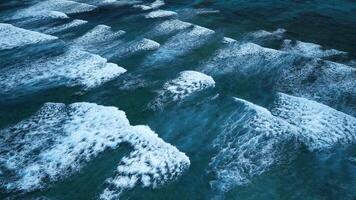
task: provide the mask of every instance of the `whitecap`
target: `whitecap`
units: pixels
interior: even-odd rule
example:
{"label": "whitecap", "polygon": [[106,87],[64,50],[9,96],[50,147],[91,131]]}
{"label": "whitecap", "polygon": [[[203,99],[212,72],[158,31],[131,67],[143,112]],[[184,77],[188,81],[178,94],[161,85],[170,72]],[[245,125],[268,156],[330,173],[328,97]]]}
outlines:
{"label": "whitecap", "polygon": [[30,17],[35,17],[39,15],[46,16],[42,13],[48,13],[48,15],[53,15],[53,12],[49,12],[52,11],[57,11],[56,13],[74,14],[77,13],[86,12],[94,10],[97,7],[95,6],[83,3],[79,3],[74,1],[66,0],[45,0],[47,1],[42,1],[34,5],[24,9],[17,11],[12,17],[12,19],[18,19]]}
{"label": "whitecap", "polygon": [[120,48],[116,48],[115,52],[113,54],[114,57],[121,57],[119,58],[130,56],[134,54],[141,53],[148,51],[150,51],[157,50],[160,46],[160,44],[154,41],[149,39],[143,38],[144,39],[137,40],[123,44],[122,44]]}
{"label": "whitecap", "polygon": [[281,119],[272,115],[267,109],[241,99],[235,98],[236,105],[236,109],[224,118],[224,122],[220,124],[221,128],[218,136],[213,143],[217,153],[212,159],[209,166],[216,176],[215,180],[211,182],[212,188],[225,192],[236,186],[249,183],[254,177],[262,174],[279,164],[288,162],[294,158],[295,152],[298,148],[298,143],[295,142],[295,136],[298,132],[297,128]]}
{"label": "whitecap", "polygon": [[106,181],[107,186],[100,196],[100,199],[117,199],[124,190],[133,188],[133,187],[138,186],[155,188],[163,185],[168,182],[175,180],[185,172],[190,164],[189,158],[173,146],[165,142],[160,138],[147,126],[134,126],[123,134],[123,140],[129,142],[134,148],[134,149],[129,156],[123,158],[116,169],[114,177],[110,178]]}
{"label": "whitecap", "polygon": [[184,71],[179,74],[177,78],[167,82],[163,85],[163,89],[159,92],[158,96],[150,103],[149,107],[152,109],[160,109],[168,104],[181,101],[194,93],[215,87],[215,82],[212,77],[196,71]]}
{"label": "whitecap", "polygon": [[172,20],[167,20],[160,23],[155,26],[154,26],[152,30],[148,32],[147,36],[158,36],[169,35],[175,33],[179,31],[184,30],[190,27],[193,27],[194,25],[190,23],[181,21],[177,19],[170,19]]}
{"label": "whitecap", "polygon": [[342,55],[346,55],[347,53],[346,52],[333,49],[325,49],[320,45],[312,43],[302,42],[300,41],[284,40],[282,46],[281,50],[302,55],[314,58],[325,58],[333,56]]}
{"label": "whitecap", "polygon": [[160,49],[159,49],[147,59],[147,63],[150,65],[157,62],[161,61],[165,62],[170,61],[178,56],[181,56],[195,49],[199,48],[205,44],[209,42],[209,41],[215,33],[214,31],[200,26],[195,26],[190,30],[186,30],[179,33],[175,35],[168,39],[168,41],[163,44]]}
{"label": "whitecap", "polygon": [[[145,187],[154,187],[175,179],[183,173],[190,165],[189,158],[173,146],[165,142],[146,126],[131,126],[124,112],[114,107],[107,107],[89,103],[75,103],[68,105],[57,103],[47,103],[33,116],[1,131],[0,142],[2,149],[0,156],[0,166],[11,176],[5,176],[0,186],[8,191],[33,191],[47,186],[51,183],[65,178],[78,171],[102,152],[108,149],[116,149],[121,143],[127,143],[131,145],[133,150],[129,155],[123,158],[115,172],[116,176],[108,181],[111,186],[109,191],[113,193],[132,187],[141,181]],[[135,179],[138,181],[125,184],[127,179]]]}
{"label": "whitecap", "polygon": [[21,62],[14,65],[9,68],[5,68],[1,69],[0,80],[2,87],[0,91],[5,94],[18,95],[24,92],[33,92],[37,90],[54,87],[62,86],[66,86],[70,87],[75,86],[81,86],[85,89],[93,88],[113,79],[126,71],[126,70],[112,63],[108,63],[107,60],[99,56],[75,49],[69,49],[64,53],[54,57],[42,58],[38,60],[34,60]]}
{"label": "whitecap", "polygon": [[289,123],[296,126],[300,129],[298,137],[311,151],[318,150],[326,150],[338,144],[348,144],[356,142],[356,118],[343,113],[320,103],[303,98],[291,96],[283,93],[278,93],[277,98],[271,111],[273,115],[280,117]]}
{"label": "whitecap", "polygon": [[236,74],[242,77],[258,77],[268,83],[273,84],[273,89],[282,92],[288,93],[297,96],[306,97],[323,103],[333,107],[336,106],[340,109],[348,113],[355,114],[355,109],[350,100],[356,96],[356,74],[355,69],[349,66],[315,58],[309,58],[299,55],[262,47],[252,43],[231,43],[218,50],[215,54],[203,67],[203,72],[212,75]]}
{"label": "whitecap", "polygon": [[114,44],[122,41],[119,38],[123,36],[126,32],[121,30],[117,31],[113,31],[111,27],[106,25],[97,25],[86,33],[78,38],[74,39],[73,44],[77,47],[90,51],[92,49],[104,48],[103,47],[103,45],[111,45],[109,46],[116,45]]}
{"label": "whitecap", "polygon": [[42,43],[55,40],[59,38],[53,36],[40,33],[16,27],[10,24],[0,23],[0,50],[7,50],[28,45]]}
{"label": "whitecap", "polygon": [[177,14],[176,12],[163,10],[154,10],[156,11],[152,11],[146,14],[145,13],[145,18],[151,19],[156,18],[163,18],[176,16]]}
{"label": "whitecap", "polygon": [[53,34],[64,31],[74,28],[76,28],[83,25],[88,23],[87,21],[78,19],[75,19],[67,23],[55,26],[48,27],[44,27],[43,30],[43,32],[49,34]]}

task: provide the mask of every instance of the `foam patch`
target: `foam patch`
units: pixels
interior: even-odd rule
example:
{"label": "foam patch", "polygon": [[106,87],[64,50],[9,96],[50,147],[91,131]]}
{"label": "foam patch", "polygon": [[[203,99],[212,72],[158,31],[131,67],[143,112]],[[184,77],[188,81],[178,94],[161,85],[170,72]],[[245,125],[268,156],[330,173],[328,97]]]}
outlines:
{"label": "foam patch", "polygon": [[53,36],[44,34],[37,32],[31,31],[24,29],[16,27],[10,24],[0,23],[0,50],[7,50],[19,47],[41,43],[52,41],[58,39],[58,38]]}
{"label": "foam patch", "polygon": [[145,18],[151,19],[156,18],[163,18],[175,16],[177,15],[177,13],[172,11],[161,10],[157,10],[155,11],[149,12],[149,13],[145,15]]}
{"label": "foam patch", "polygon": [[45,16],[47,16],[42,13],[47,13],[51,14],[50,10],[51,11],[55,11],[58,13],[72,14],[91,11],[95,9],[97,7],[95,6],[83,3],[79,3],[74,1],[66,0],[46,0],[38,3],[34,5],[16,12],[12,17],[12,19],[18,19],[30,17],[35,17],[39,15]]}
{"label": "foam patch", "polygon": [[314,101],[308,100],[304,98],[296,97],[281,93],[277,93],[277,98],[272,110],[272,114],[281,118],[300,129],[298,138],[312,151],[317,150],[326,150],[338,144],[340,145],[354,143],[356,140],[356,118],[343,113],[327,106]]}
{"label": "foam patch", "polygon": [[160,109],[168,104],[181,101],[194,93],[210,88],[215,87],[215,82],[212,77],[199,72],[193,71],[182,71],[178,76],[178,77],[164,84],[163,88],[153,102],[150,103],[149,107],[153,109]]}
{"label": "foam patch", "polygon": [[92,88],[100,85],[118,76],[127,71],[113,63],[108,63],[107,60],[97,55],[74,49],[69,49],[63,54],[53,57],[44,58],[29,62],[24,61],[8,68],[1,69],[0,78],[0,82],[2,86],[1,92],[4,93],[20,94],[22,92],[31,92],[47,88],[62,86],[66,86],[70,87],[75,86],[80,86],[84,89]]}
{"label": "foam patch", "polygon": [[187,30],[177,34],[172,37],[165,43],[161,47],[161,48],[148,58],[148,63],[155,63],[161,61],[170,61],[176,57],[181,56],[189,52],[202,46],[208,42],[211,37],[216,33],[209,29],[202,27],[198,26],[194,26],[192,30]]}
{"label": "foam patch", "polygon": [[0,168],[8,174],[2,181],[0,186],[8,191],[20,191],[27,192],[47,187],[51,183],[66,178],[79,170],[102,152],[108,149],[115,149],[122,143],[127,143],[132,146],[133,150],[128,156],[122,159],[115,173],[115,177],[108,180],[108,184],[115,186],[106,189],[104,193],[116,194],[125,189],[138,185],[154,187],[173,180],[183,173],[189,166],[190,162],[188,157],[173,146],[165,142],[146,126],[131,126],[124,113],[116,108],[102,106],[91,103],[76,103],[68,105],[57,103],[47,103],[33,116],[7,129],[1,130],[0,143],[2,151],[0,155]]}
{"label": "foam patch", "polygon": [[311,43],[302,42],[300,41],[284,40],[283,43],[281,50],[302,55],[314,58],[325,58],[340,55],[346,55],[347,53],[345,52],[333,49],[325,49],[321,46],[317,44]]}
{"label": "foam patch", "polygon": [[356,79],[356,73],[355,69],[346,65],[340,64],[333,62],[309,58],[298,55],[263,47],[252,43],[231,43],[216,52],[212,59],[207,62],[203,68],[203,72],[215,76],[230,74],[235,74],[244,77],[264,77],[264,80],[272,83],[275,90],[291,94],[296,96],[307,97],[331,106],[340,106],[339,108],[348,113],[355,114],[355,109],[349,99],[354,99],[356,96],[356,84],[354,80]]}
{"label": "foam patch", "polygon": [[249,183],[251,179],[269,170],[279,164],[287,162],[293,159],[295,152],[298,148],[298,143],[295,142],[295,137],[298,132],[297,128],[281,119],[272,115],[268,110],[264,108],[241,99],[235,98],[237,106],[235,110],[225,118],[218,136],[214,141],[214,146],[218,153],[212,159],[209,165],[210,169],[214,171],[216,178],[211,184],[213,188],[225,192],[236,186]]}

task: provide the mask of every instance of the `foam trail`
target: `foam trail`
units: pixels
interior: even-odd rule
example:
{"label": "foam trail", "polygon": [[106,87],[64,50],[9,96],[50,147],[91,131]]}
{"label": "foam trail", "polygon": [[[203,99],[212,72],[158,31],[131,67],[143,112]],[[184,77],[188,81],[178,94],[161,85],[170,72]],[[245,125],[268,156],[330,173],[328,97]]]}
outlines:
{"label": "foam trail", "polygon": [[349,99],[354,99],[356,96],[356,73],[354,68],[345,65],[319,59],[315,59],[304,57],[299,55],[262,47],[252,43],[231,43],[216,52],[216,53],[205,65],[203,71],[208,74],[217,76],[229,74],[235,74],[244,77],[264,77],[264,80],[273,83],[274,89],[281,92],[285,92],[297,96],[305,97],[319,101],[330,106],[334,106],[338,105],[340,109],[348,113],[356,113],[355,109]]}
{"label": "foam trail", "polygon": [[190,23],[181,21],[177,19],[172,19],[170,20],[166,20],[161,23],[160,23],[153,28],[153,29],[146,34],[149,36],[159,36],[170,35],[186,29],[190,27],[192,28],[194,25]]}
{"label": "foam trail", "polygon": [[138,8],[145,11],[148,10],[152,10],[157,9],[165,5],[164,1],[162,0],[155,0],[155,1],[149,4],[144,4],[134,5],[135,8]]}
{"label": "foam trail", "polygon": [[41,28],[41,30],[40,31],[45,33],[48,34],[54,34],[65,31],[76,28],[83,25],[88,23],[88,22],[84,20],[75,19],[67,23],[55,26]]}
{"label": "foam trail", "polygon": [[211,170],[216,174],[216,180],[210,182],[214,189],[225,192],[238,185],[243,185],[249,183],[253,177],[260,175],[277,165],[292,160],[298,147],[298,143],[295,142],[295,137],[298,132],[297,128],[281,119],[272,115],[268,110],[264,108],[241,99],[234,98],[237,105],[236,110],[232,111],[229,115],[224,118],[224,122],[221,125],[221,130],[218,136],[214,141],[214,146],[218,153],[212,159],[209,165]]}
{"label": "foam trail", "polygon": [[[188,157],[173,146],[165,142],[146,126],[131,126],[124,112],[114,107],[107,107],[89,103],[75,103],[68,105],[57,103],[47,103],[33,116],[7,129],[1,130],[0,143],[2,151],[0,155],[0,168],[10,176],[4,177],[0,186],[8,191],[20,191],[27,192],[47,187],[51,183],[65,178],[78,171],[94,158],[107,149],[115,149],[122,143],[128,143],[133,147],[133,151],[119,163],[115,177],[110,183],[121,189],[132,187],[133,183],[125,186],[124,181],[129,179],[143,182],[143,186],[156,186],[176,178],[188,168],[190,163]],[[109,192],[116,193],[112,186]]]}
{"label": "foam trail", "polygon": [[304,98],[296,97],[281,93],[278,94],[272,110],[272,114],[285,120],[289,123],[299,127],[299,138],[311,151],[328,149],[338,144],[348,144],[356,142],[356,118],[319,103]]}
{"label": "foam trail", "polygon": [[212,77],[199,72],[193,71],[184,71],[179,74],[177,78],[167,82],[163,85],[163,89],[159,93],[159,94],[149,105],[150,108],[155,110],[157,109],[161,109],[171,103],[181,101],[188,97],[194,93],[215,87],[215,82]]}
{"label": "foam trail", "polygon": [[189,158],[183,153],[179,151],[173,146],[165,142],[160,138],[150,129],[146,126],[134,126],[132,129],[125,133],[123,140],[128,142],[134,147],[134,151],[130,153],[130,155],[122,159],[115,172],[115,176],[107,180],[107,186],[100,196],[100,199],[117,199],[124,190],[133,188],[135,186],[150,187],[155,188],[163,185],[168,182],[175,180],[185,172],[190,164]]}
{"label": "foam trail", "polygon": [[0,50],[7,50],[19,47],[41,43],[52,41],[58,39],[58,38],[53,36],[40,33],[16,27],[10,24],[0,23]]}
{"label": "foam trail", "polygon": [[177,16],[177,13],[172,11],[160,10],[155,10],[157,11],[152,11],[145,15],[145,18],[151,19],[156,18],[165,18],[170,17]]}
{"label": "foam trail", "polygon": [[194,26],[191,30],[187,30],[177,34],[169,39],[166,43],[161,46],[161,48],[148,58],[147,63],[151,64],[162,61],[170,61],[176,57],[186,54],[191,51],[200,47],[207,43],[210,38],[216,33],[209,29],[202,27],[198,26]]}
{"label": "foam trail", "polygon": [[97,55],[74,49],[69,49],[63,54],[53,57],[44,58],[29,62],[26,61],[18,63],[8,68],[1,69],[0,78],[0,82],[2,86],[0,93],[19,95],[22,91],[26,93],[47,88],[62,86],[66,86],[70,87],[75,86],[80,86],[84,89],[93,88],[113,79],[126,71],[126,70],[112,63],[108,63],[107,60]]}
{"label": "foam trail", "polygon": [[[85,34],[75,39],[71,42],[74,47],[93,53],[98,54],[104,57],[109,59],[116,56],[127,53],[131,50],[133,50],[133,46],[130,50],[128,44],[124,41],[122,37],[126,32],[121,30],[117,31],[112,30],[111,26],[103,25],[98,25],[91,29]],[[144,46],[145,41],[147,49],[150,44],[146,40],[142,40],[141,43],[137,42],[133,44],[138,48],[140,45]]]}
{"label": "foam trail", "polygon": [[281,50],[286,51],[292,53],[300,54],[304,56],[312,57],[313,58],[325,58],[340,55],[346,55],[347,53],[345,52],[333,49],[323,49],[320,45],[312,43],[308,43],[299,41],[284,40]]}
{"label": "foam trail", "polygon": [[83,3],[79,3],[74,1],[66,0],[45,0],[27,8],[17,11],[12,17],[12,19],[18,19],[32,17],[36,17],[40,16],[44,17],[53,15],[53,11],[54,11],[59,14],[59,13],[72,14],[91,11],[95,9],[97,7],[95,6]]}

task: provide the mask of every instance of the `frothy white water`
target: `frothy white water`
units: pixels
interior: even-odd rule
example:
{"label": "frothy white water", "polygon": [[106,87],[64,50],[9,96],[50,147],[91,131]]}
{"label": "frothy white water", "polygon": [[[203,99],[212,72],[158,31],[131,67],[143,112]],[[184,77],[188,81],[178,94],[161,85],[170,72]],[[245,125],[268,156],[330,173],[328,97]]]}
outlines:
{"label": "frothy white water", "polygon": [[130,188],[137,184],[154,187],[175,179],[187,169],[190,163],[188,157],[173,146],[165,142],[146,126],[131,126],[124,113],[116,108],[101,106],[91,103],[76,103],[67,105],[56,103],[47,103],[33,116],[9,128],[1,130],[0,143],[2,151],[0,155],[0,167],[9,174],[1,183],[1,187],[9,191],[22,191],[26,192],[46,187],[50,183],[66,178],[79,170],[99,154],[107,149],[116,149],[120,143],[128,143],[133,147],[133,151],[120,162],[116,172],[116,176],[108,181],[111,186],[105,193],[118,194],[124,189]]}
{"label": "frothy white water", "polygon": [[162,61],[170,61],[178,56],[182,56],[182,55],[186,54],[194,49],[200,48],[201,46],[205,44],[211,39],[215,32],[209,29],[199,26],[195,26],[190,30],[183,31],[177,34],[172,37],[165,43],[161,47],[161,48],[148,58],[148,64],[151,64]]}
{"label": "frothy white water", "polygon": [[251,33],[246,36],[246,40],[247,39],[255,41],[264,41],[277,40],[275,39],[279,40],[283,38],[286,31],[285,29],[280,28],[272,32],[266,31],[265,30],[261,30]]}
{"label": "frothy white water", "polygon": [[160,44],[152,40],[144,38],[139,40],[126,43],[121,45],[121,47],[116,49],[115,53],[114,51],[113,53],[115,57],[124,57],[143,52],[157,50],[160,46]]}
{"label": "frothy white water", "polygon": [[247,77],[265,77],[266,80],[273,82],[274,88],[278,91],[289,93],[298,96],[305,97],[316,100],[331,106],[338,105],[344,111],[350,113],[356,113],[353,107],[349,100],[356,96],[356,73],[354,68],[345,65],[323,60],[304,57],[299,55],[262,47],[252,43],[246,43],[242,44],[236,43],[232,43],[217,51],[213,58],[208,61],[204,67],[203,71],[208,74],[213,75],[235,74]]}
{"label": "frothy white water", "polygon": [[68,0],[45,0],[27,8],[17,11],[12,17],[12,19],[18,19],[30,17],[36,17],[40,16],[45,17],[46,15],[49,16],[53,15],[53,11],[57,11],[56,13],[74,14],[75,13],[86,12],[94,10],[97,7],[95,6],[83,3],[79,3],[74,1]]}
{"label": "frothy white water", "polygon": [[210,88],[215,87],[215,82],[212,77],[199,72],[193,71],[184,71],[179,74],[177,78],[167,82],[163,86],[163,88],[153,102],[150,103],[149,107],[153,109],[160,109],[169,104],[175,102],[181,101],[194,93]]}
{"label": "frothy white water", "polygon": [[142,10],[152,10],[157,9],[165,5],[164,1],[162,0],[156,0],[151,3],[149,4],[142,4],[134,5],[135,8],[138,8]]}
{"label": "frothy white water", "polygon": [[276,102],[272,110],[272,114],[279,117],[296,126],[300,129],[298,138],[311,150],[324,150],[332,147],[338,144],[345,144],[354,143],[356,140],[356,118],[343,113],[322,104],[303,98],[287,95],[282,93],[278,93]]}
{"label": "frothy white water", "polygon": [[300,41],[284,40],[281,50],[302,55],[314,58],[325,58],[337,55],[346,55],[347,53],[345,52],[333,49],[323,49],[323,47],[317,44],[311,43],[302,42]]}
{"label": "frothy white water", "polygon": [[146,126],[135,126],[125,132],[123,139],[130,143],[134,147],[134,151],[130,153],[130,155],[122,159],[117,168],[114,177],[107,180],[107,187],[100,196],[101,199],[117,199],[124,190],[133,188],[135,186],[139,185],[143,187],[151,187],[155,188],[178,178],[189,167],[190,162],[188,157],[173,146],[165,142],[160,138],[150,129]]}
{"label": "frothy white water", "polygon": [[264,48],[256,44],[250,43],[230,43],[224,47],[216,52],[212,59],[209,60],[204,67],[204,72],[211,74],[218,75],[230,73],[238,73],[246,75],[253,75],[261,73],[267,73],[273,70],[280,68],[283,62],[286,62],[286,59],[291,59],[288,58],[286,53],[272,49]]}
{"label": "frothy white water", "polygon": [[98,86],[118,76],[127,71],[113,63],[108,63],[107,60],[97,55],[74,49],[69,49],[63,54],[53,57],[44,58],[28,62],[24,61],[8,68],[1,69],[0,80],[2,87],[0,91],[3,93],[7,93],[18,94],[22,92],[32,92],[41,89],[60,86],[81,86],[85,89],[87,89]]}
{"label": "frothy white water", "polygon": [[276,90],[289,93],[297,96],[304,97],[315,100],[356,116],[356,109],[350,100],[356,97],[356,70],[353,68],[345,65],[332,62],[314,59],[301,65],[291,64],[288,66],[282,68],[277,74],[279,78],[275,86]]}
{"label": "frothy white water", "polygon": [[152,29],[154,30],[149,31],[148,35],[152,36],[158,36],[169,35],[175,33],[179,31],[184,30],[190,27],[193,27],[194,25],[190,23],[181,21],[176,19],[171,19],[173,20],[167,20],[157,25]]}
{"label": "frothy white water", "polygon": [[226,37],[224,37],[222,41],[224,44],[234,43],[238,41],[232,38]]}
{"label": "frothy white water", "polygon": [[0,50],[6,50],[33,44],[41,43],[51,41],[58,39],[58,38],[53,36],[44,34],[37,32],[31,31],[24,29],[16,27],[10,24],[0,23]]}
{"label": "frothy white water", "polygon": [[225,118],[218,136],[213,143],[218,152],[212,159],[209,165],[211,170],[213,170],[217,179],[211,182],[212,187],[221,191],[227,191],[238,185],[243,185],[250,182],[253,177],[260,175],[275,166],[284,162],[290,161],[295,154],[295,151],[298,147],[298,143],[295,142],[295,136],[298,132],[297,128],[281,119],[272,115],[268,110],[264,108],[241,99],[235,98],[237,106],[235,110]]}
{"label": "frothy white water", "polygon": [[76,47],[84,49],[88,51],[93,51],[97,52],[100,49],[104,48],[104,49],[118,44],[121,42],[120,37],[122,37],[125,33],[126,32],[121,30],[117,31],[113,31],[111,27],[106,25],[97,25],[92,29],[82,36],[74,40],[73,43]]}
{"label": "frothy white water", "polygon": [[151,19],[154,18],[163,18],[175,16],[177,15],[177,13],[172,11],[160,10],[155,10],[157,11],[152,11],[145,15],[145,18]]}
{"label": "frothy white water", "polygon": [[70,29],[76,28],[83,25],[88,23],[88,22],[84,20],[75,19],[67,23],[55,26],[48,27],[44,27],[41,32],[43,32],[47,34],[54,34],[59,32],[66,31]]}

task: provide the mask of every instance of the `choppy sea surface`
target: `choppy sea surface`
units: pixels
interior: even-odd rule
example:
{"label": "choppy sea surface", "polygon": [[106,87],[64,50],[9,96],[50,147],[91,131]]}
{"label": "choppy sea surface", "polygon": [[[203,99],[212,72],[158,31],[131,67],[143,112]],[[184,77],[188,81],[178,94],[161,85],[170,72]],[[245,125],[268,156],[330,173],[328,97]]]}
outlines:
{"label": "choppy sea surface", "polygon": [[192,1],[154,0],[10,0],[0,2],[0,199],[77,200],[99,199],[154,200],[196,200],[200,199],[223,200],[237,199],[242,200],[288,199],[299,200],[356,200],[356,2],[352,0],[255,0],[196,0]]}

